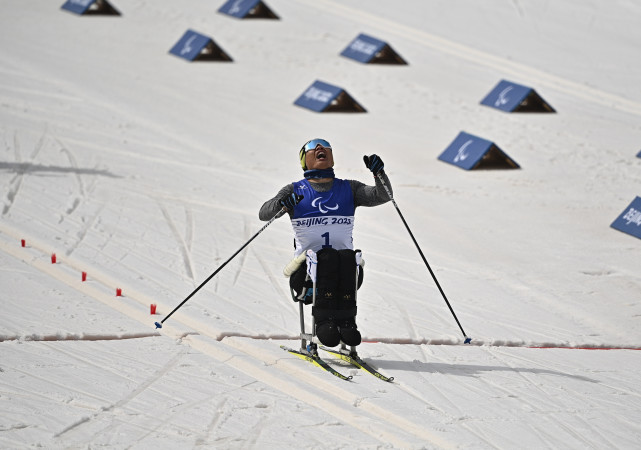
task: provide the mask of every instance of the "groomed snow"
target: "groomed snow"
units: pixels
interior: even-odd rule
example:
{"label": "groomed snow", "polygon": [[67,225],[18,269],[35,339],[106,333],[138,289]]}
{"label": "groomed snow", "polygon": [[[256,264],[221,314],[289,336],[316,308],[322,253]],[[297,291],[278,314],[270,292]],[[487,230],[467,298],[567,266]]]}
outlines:
{"label": "groomed snow", "polygon": [[[466,448],[637,448],[641,435],[641,241],[609,226],[641,191],[641,60],[639,56],[641,5],[625,0],[505,1],[266,0],[280,20],[238,20],[216,12],[223,2],[112,0],[121,17],[78,16],[59,9],[63,2],[4,0],[0,17],[0,287],[0,448]],[[304,141],[322,136],[333,144],[337,176],[374,183],[361,158],[374,152],[382,157],[400,207],[472,343],[468,346],[392,205],[356,210],[355,244],[367,260],[364,286],[359,292],[358,323],[366,341],[358,352],[396,382],[388,384],[329,357],[333,366],[354,379],[346,383],[278,348],[281,344],[298,347],[299,315],[281,271],[292,255],[292,229],[285,217],[274,222],[158,330],[153,327],[263,226],[256,213],[283,185],[302,177],[296,154]],[[492,140],[522,167],[518,170],[464,171],[436,159],[461,130]],[[507,114],[479,104],[501,78],[532,87],[557,110],[557,114]],[[292,103],[316,79],[342,87],[369,111],[364,114],[316,114]],[[190,63],[167,53],[188,28],[210,36],[235,60],[231,63]],[[386,41],[410,64],[406,66],[363,65],[338,55],[361,32]]]}

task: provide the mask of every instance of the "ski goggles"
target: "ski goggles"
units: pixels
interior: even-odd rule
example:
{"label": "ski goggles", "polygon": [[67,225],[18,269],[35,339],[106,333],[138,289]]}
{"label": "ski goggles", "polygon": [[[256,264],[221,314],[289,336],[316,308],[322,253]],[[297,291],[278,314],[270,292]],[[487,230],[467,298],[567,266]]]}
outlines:
{"label": "ski goggles", "polygon": [[332,150],[331,144],[327,141],[323,139],[313,139],[309,141],[302,147],[302,149],[305,153],[312,150],[315,150],[318,145],[319,145],[327,149]]}
{"label": "ski goggles", "polygon": [[307,170],[306,161],[306,153],[310,151],[315,150],[319,145],[326,149],[332,150],[331,144],[327,141],[323,139],[313,139],[304,144],[299,153],[299,158],[301,166],[303,170]]}

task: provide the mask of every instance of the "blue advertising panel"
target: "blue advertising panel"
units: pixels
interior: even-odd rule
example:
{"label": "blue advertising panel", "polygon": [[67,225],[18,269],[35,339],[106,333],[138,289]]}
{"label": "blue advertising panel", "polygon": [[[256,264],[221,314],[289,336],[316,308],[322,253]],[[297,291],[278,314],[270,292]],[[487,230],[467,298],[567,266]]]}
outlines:
{"label": "blue advertising panel", "polygon": [[69,0],[63,4],[61,8],[80,15],[84,14],[96,0]]}
{"label": "blue advertising panel", "polygon": [[460,132],[453,142],[448,146],[438,158],[440,160],[454,165],[466,170],[470,170],[476,166],[487,152],[491,149],[494,144],[490,141],[481,138],[464,132]]}
{"label": "blue advertising panel", "polygon": [[481,101],[482,105],[488,106],[508,112],[513,112],[533,91],[533,89],[528,87],[516,84],[502,79],[497,86]]}
{"label": "blue advertising panel", "polygon": [[637,196],[633,201],[611,225],[611,227],[618,230],[641,239],[641,197]]}
{"label": "blue advertising panel", "polygon": [[192,30],[187,30],[181,38],[170,51],[170,53],[182,58],[193,61],[210,42],[212,42],[212,39],[196,32]]}
{"label": "blue advertising panel", "polygon": [[262,1],[260,0],[228,0],[224,5],[219,8],[218,12],[239,18],[243,18],[254,8]]}
{"label": "blue advertising panel", "polygon": [[384,42],[364,34],[360,34],[341,52],[341,56],[347,57],[363,63],[367,63],[372,60],[376,54],[382,50],[387,44]]}
{"label": "blue advertising panel", "polygon": [[321,112],[326,109],[339,94],[344,91],[343,89],[317,80],[294,102],[297,105],[311,110],[317,112]]}

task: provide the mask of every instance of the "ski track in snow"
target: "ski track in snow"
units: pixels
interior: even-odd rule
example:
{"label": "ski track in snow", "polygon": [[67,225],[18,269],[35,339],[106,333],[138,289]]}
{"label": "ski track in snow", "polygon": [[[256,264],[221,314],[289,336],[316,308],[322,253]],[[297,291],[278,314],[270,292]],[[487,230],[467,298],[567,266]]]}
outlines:
{"label": "ski track in snow", "polygon": [[[21,187],[24,175],[24,171],[18,171],[14,177],[10,182],[10,185],[6,195],[6,199],[5,203],[3,207],[2,216],[6,215],[10,210],[13,205]],[[15,159],[17,163],[21,163],[22,161],[20,146],[17,135],[17,131],[14,134],[14,146],[13,144]]]}
{"label": "ski track in snow", "polygon": [[[534,411],[542,415],[546,414],[549,416],[550,412],[558,408],[562,410],[561,406],[557,404],[553,397],[549,396],[549,390],[542,388],[540,382],[532,380],[528,374],[518,370],[515,372],[520,379],[524,381],[525,384],[530,386],[535,391],[541,395],[526,394],[532,398],[525,398],[522,394],[520,397],[521,401],[528,406]],[[574,431],[573,427],[565,425],[561,419],[552,421],[559,426],[562,430],[573,438],[573,440],[586,447],[590,445],[589,440],[585,439],[581,434]],[[498,352],[493,352],[493,355],[497,357],[507,367],[513,367],[507,359],[500,357]],[[574,417],[582,419],[580,413]],[[540,399],[546,399],[542,403]]]}
{"label": "ski track in snow", "polygon": [[[60,404],[60,399],[58,396],[50,395],[40,392],[36,392],[30,389],[13,385],[5,388],[9,392],[9,387],[13,390],[12,395],[25,399],[34,399],[39,401],[42,400],[47,402],[52,405]],[[108,399],[83,390],[81,391],[71,386],[61,384],[53,382],[51,382],[52,385],[60,387],[65,392],[72,392],[79,393],[89,398],[102,403],[107,403]],[[41,377],[38,377],[28,372],[16,369],[16,372],[21,374],[28,379],[32,378],[49,383],[49,380]]]}
{"label": "ski track in snow", "polygon": [[185,211],[187,221],[185,237],[183,238],[171,216],[163,204],[159,202],[157,202],[163,216],[179,245],[187,276],[195,281],[195,272],[193,262],[191,255],[191,238],[192,234],[191,230],[193,227],[191,214],[186,208]]}
{"label": "ski track in snow", "polygon": [[78,207],[83,199],[86,195],[84,183],[78,169],[79,169],[76,158],[72,152],[64,145],[57,139],[57,142],[61,148],[61,152],[65,154],[69,161],[70,165],[73,170],[74,177],[77,183],[78,189],[78,195],[73,198],[71,206],[65,211],[66,215],[71,215]]}
{"label": "ski track in snow", "polygon": [[218,401],[215,408],[216,412],[212,418],[211,421],[206,428],[204,434],[197,438],[195,444],[198,446],[207,445],[209,439],[213,432],[217,427],[219,423],[222,419],[222,415],[221,410],[223,410],[227,402],[227,398],[223,398]]}
{"label": "ski track in snow", "polygon": [[[251,248],[252,255],[254,256],[261,266],[268,278],[271,284],[278,294],[277,297],[279,303],[284,310],[292,310],[296,309],[296,304],[292,301],[288,301],[291,297],[290,292],[286,292],[282,285],[282,281],[278,280],[276,276],[272,272],[272,270],[261,255],[253,248]],[[281,326],[283,328],[290,326],[285,316],[281,316],[282,319]]]}
{"label": "ski track in snow", "polygon": [[[460,408],[456,402],[447,397],[444,391],[434,387],[431,389],[434,391],[428,394],[424,394],[415,389],[405,385],[401,384],[399,388],[422,403],[431,410],[436,411],[447,421],[456,421],[467,429],[472,435],[476,437],[478,441],[490,446],[494,446],[493,439],[486,436],[481,432],[476,431],[465,423],[466,415],[464,411]],[[449,411],[441,407],[436,407],[438,396],[447,401],[450,406]],[[433,359],[428,354],[428,350],[422,346],[420,350],[425,356],[426,361]],[[419,371],[419,377],[423,379],[426,385],[431,384],[429,379],[425,376],[423,372]]]}
{"label": "ski track in snow", "polygon": [[[20,369],[16,369],[16,372],[20,373],[26,377],[29,378],[40,381],[46,384],[50,384],[58,387],[65,392],[71,392],[78,393],[102,403],[108,403],[110,399],[98,396],[92,393],[82,389],[76,388],[67,384],[59,383],[44,377],[39,376],[29,372],[23,371]],[[32,391],[26,391],[35,397],[39,397],[40,393],[36,394]],[[57,403],[60,401],[59,399],[49,398],[53,402]]]}
{"label": "ski track in snow", "polygon": [[[235,275],[234,273],[233,279],[232,286],[235,286],[242,272],[245,267],[245,264],[248,252],[245,248],[240,254],[240,263],[237,265]],[[243,241],[246,242],[252,237],[252,233],[249,227],[249,223],[247,222],[246,217],[243,217],[243,223],[244,237]]]}
{"label": "ski track in snow", "polygon": [[81,227],[77,234],[77,240],[67,248],[65,252],[66,256],[70,256],[83,242],[85,238],[98,219],[105,208],[107,204],[103,203],[94,214],[93,213],[89,219],[84,219]]}
{"label": "ski track in snow", "polygon": [[[131,393],[117,402],[104,407],[99,411],[88,417],[84,417],[76,423],[72,424],[53,436],[56,439],[69,432],[81,426],[90,422],[103,414],[110,413],[116,409],[123,408],[134,398],[154,384],[158,380],[168,373],[172,369],[174,368],[180,359],[184,356],[184,352],[178,354],[147,380],[143,383],[138,385]],[[85,358],[84,362],[90,364],[95,364]],[[98,365],[95,366],[105,371],[105,368]],[[86,444],[90,444],[93,440],[89,439]],[[71,354],[72,357],[76,358],[76,355]],[[117,372],[113,374],[120,376]]]}

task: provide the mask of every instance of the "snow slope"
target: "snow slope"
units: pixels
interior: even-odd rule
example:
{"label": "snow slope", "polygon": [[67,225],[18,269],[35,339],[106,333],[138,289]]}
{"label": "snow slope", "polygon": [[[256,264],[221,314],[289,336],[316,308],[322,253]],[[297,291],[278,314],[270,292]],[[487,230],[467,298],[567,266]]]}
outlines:
{"label": "snow slope", "polygon": [[[216,13],[222,2],[113,0],[122,17],[82,17],[60,10],[61,2],[4,0],[0,17],[0,184],[2,188],[0,231],[0,447],[14,448],[635,448],[641,436],[641,352],[641,241],[608,226],[641,191],[641,102],[639,49],[641,6],[631,1],[473,1],[273,0],[266,2],[282,20],[238,20]],[[291,256],[291,226],[282,218],[267,229],[157,331],[154,326],[262,227],[256,211],[284,185],[301,177],[296,154],[302,142],[321,135],[333,143],[337,176],[372,182],[361,155],[377,153],[384,159],[397,201],[472,343],[463,346],[463,337],[391,204],[357,211],[355,242],[367,260],[365,285],[359,292],[359,326],[366,340],[359,353],[396,380],[391,385],[328,357],[336,369],[355,378],[346,383],[279,349],[280,344],[297,347],[299,316],[281,272]],[[464,171],[436,159],[461,130],[492,140],[521,165],[521,170]],[[555,114],[506,114],[478,104],[501,78],[531,86],[559,112]],[[369,111],[365,114],[315,114],[292,103],[316,79],[343,87]],[[362,65],[338,54],[361,31],[388,42],[410,65],[399,67]],[[210,36],[234,59],[234,63],[189,63],[167,53],[188,28]],[[150,316],[150,304],[158,304],[158,315]]]}

